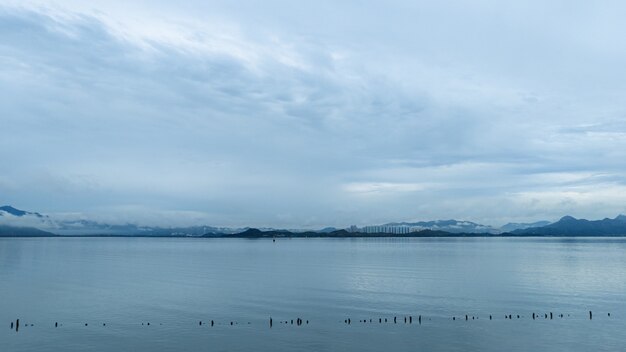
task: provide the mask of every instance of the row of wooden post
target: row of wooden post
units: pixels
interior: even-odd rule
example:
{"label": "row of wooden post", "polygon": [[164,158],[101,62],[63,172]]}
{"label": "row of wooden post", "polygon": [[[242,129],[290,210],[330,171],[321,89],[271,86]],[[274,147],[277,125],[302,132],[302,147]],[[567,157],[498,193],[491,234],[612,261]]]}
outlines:
{"label": "row of wooden post", "polygon": [[[20,324],[20,320],[16,318],[16,321],[10,323],[10,328],[19,331]],[[309,324],[309,320],[305,320],[298,318],[294,321],[297,326],[303,325],[304,323]],[[408,316],[408,321],[406,315],[404,318],[404,323],[412,324],[413,320],[413,316]],[[553,312],[544,313],[544,319],[553,319]],[[532,313],[532,319],[534,320],[542,316],[540,314]],[[346,318],[343,323],[350,325],[352,322],[350,318]],[[271,316],[269,319],[269,327],[273,328],[273,320]],[[593,320],[593,312],[589,310],[589,320]],[[505,315],[505,319],[513,319],[513,314]],[[418,323],[421,324],[422,320],[422,316],[418,315]],[[397,322],[397,316],[393,316],[393,321],[395,325]],[[367,323],[368,319],[359,320],[360,323]],[[465,320],[468,321],[470,317],[469,315],[465,315]],[[210,326],[214,326],[215,322],[211,319]],[[378,318],[379,323],[383,323],[383,318]],[[289,324],[289,321],[280,321],[280,323]],[[55,328],[59,326],[58,322],[54,323]],[[295,324],[292,318],[290,321],[291,325]],[[476,316],[471,316],[472,321],[476,319]],[[559,314],[558,317],[563,318],[564,314]],[[384,317],[384,322],[387,323],[388,319]],[[199,325],[202,326],[203,322],[199,320]],[[489,315],[489,320],[493,319],[492,315]],[[520,319],[520,315],[516,315],[516,319]],[[369,323],[373,323],[373,320],[369,318]],[[235,325],[232,320],[229,325]],[[608,317],[610,317],[612,313],[607,313]],[[456,320],[456,317],[452,317],[452,320]],[[106,322],[101,325],[106,326]],[[150,324],[148,321],[147,323],[148,327]],[[87,322],[84,326],[88,326]]]}
{"label": "row of wooden post", "polygon": [[[408,324],[412,324],[413,320],[413,316],[409,316],[408,319]],[[350,318],[344,320],[344,323],[350,325],[352,321],[351,320]],[[367,319],[363,319],[358,321],[360,322],[358,323],[367,323],[368,321]],[[394,316],[393,320],[394,324],[397,324],[397,316]],[[420,314],[418,317],[418,323],[421,324],[421,322],[422,318]],[[383,318],[379,318],[377,322],[382,323],[383,322]],[[407,322],[407,318],[405,315],[404,320],[405,325]],[[389,319],[385,318],[384,317],[384,322],[387,323]],[[370,319],[369,318],[369,323],[372,323],[373,321],[374,320]]]}

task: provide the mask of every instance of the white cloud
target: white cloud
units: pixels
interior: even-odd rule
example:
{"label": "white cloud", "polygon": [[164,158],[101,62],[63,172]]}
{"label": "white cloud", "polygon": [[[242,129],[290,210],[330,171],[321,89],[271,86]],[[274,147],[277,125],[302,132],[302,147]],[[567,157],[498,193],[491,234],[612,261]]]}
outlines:
{"label": "white cloud", "polygon": [[[625,71],[626,46],[618,35],[626,29],[609,7],[595,7],[529,2],[497,6],[476,2],[425,4],[398,1],[383,7],[321,1],[305,5],[271,0],[261,10],[250,4],[193,1],[174,7],[167,2],[134,3],[65,1],[55,4],[34,1],[8,2],[0,8],[0,189],[4,202],[38,211],[108,213],[109,218],[131,216],[153,221],[153,214],[202,213],[214,225],[303,226],[338,225],[421,218],[460,218],[484,222],[551,218],[570,212],[583,216],[625,211],[618,195],[625,180]],[[586,33],[602,34],[602,40],[592,40]]]}

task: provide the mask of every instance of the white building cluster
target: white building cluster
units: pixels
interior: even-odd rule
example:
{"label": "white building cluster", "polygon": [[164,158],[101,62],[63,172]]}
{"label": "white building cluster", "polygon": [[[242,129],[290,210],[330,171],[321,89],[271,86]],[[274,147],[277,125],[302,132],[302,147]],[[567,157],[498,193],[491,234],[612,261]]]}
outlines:
{"label": "white building cluster", "polygon": [[404,225],[400,225],[394,226],[390,225],[372,226],[366,226],[362,228],[358,228],[354,225],[350,227],[349,231],[354,233],[355,232],[367,233],[374,234],[378,233],[397,234],[407,234],[412,232],[419,231],[419,228],[414,228]]}

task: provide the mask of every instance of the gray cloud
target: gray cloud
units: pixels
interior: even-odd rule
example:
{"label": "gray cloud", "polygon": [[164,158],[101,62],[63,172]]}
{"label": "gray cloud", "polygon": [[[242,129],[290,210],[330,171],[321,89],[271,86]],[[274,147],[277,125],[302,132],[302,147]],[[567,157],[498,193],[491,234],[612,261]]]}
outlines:
{"label": "gray cloud", "polygon": [[71,2],[53,8],[39,5],[7,5],[0,8],[0,189],[4,202],[38,211],[54,213],[79,213],[123,221],[192,223],[300,227],[450,217],[493,223],[553,218],[568,213],[578,216],[601,217],[626,211],[624,185],[626,151],[624,94],[626,47],[619,36],[626,28],[614,14],[620,4],[564,6],[525,2],[504,7],[478,3],[428,5],[399,2],[383,7],[323,2],[305,5],[276,1],[260,5],[194,1],[175,9],[166,3],[148,6],[137,3],[121,10],[116,4]]}

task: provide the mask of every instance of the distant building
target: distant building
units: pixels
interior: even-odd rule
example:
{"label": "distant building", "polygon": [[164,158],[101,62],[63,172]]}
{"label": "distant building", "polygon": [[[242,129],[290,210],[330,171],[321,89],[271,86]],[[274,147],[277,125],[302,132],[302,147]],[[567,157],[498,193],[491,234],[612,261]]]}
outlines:
{"label": "distant building", "polygon": [[411,227],[404,225],[393,226],[389,225],[383,225],[379,226],[365,226],[361,232],[374,234],[378,233],[393,234],[408,234],[414,231]]}
{"label": "distant building", "polygon": [[359,232],[359,228],[355,225],[352,225],[348,228],[348,232],[353,233],[355,233]]}

